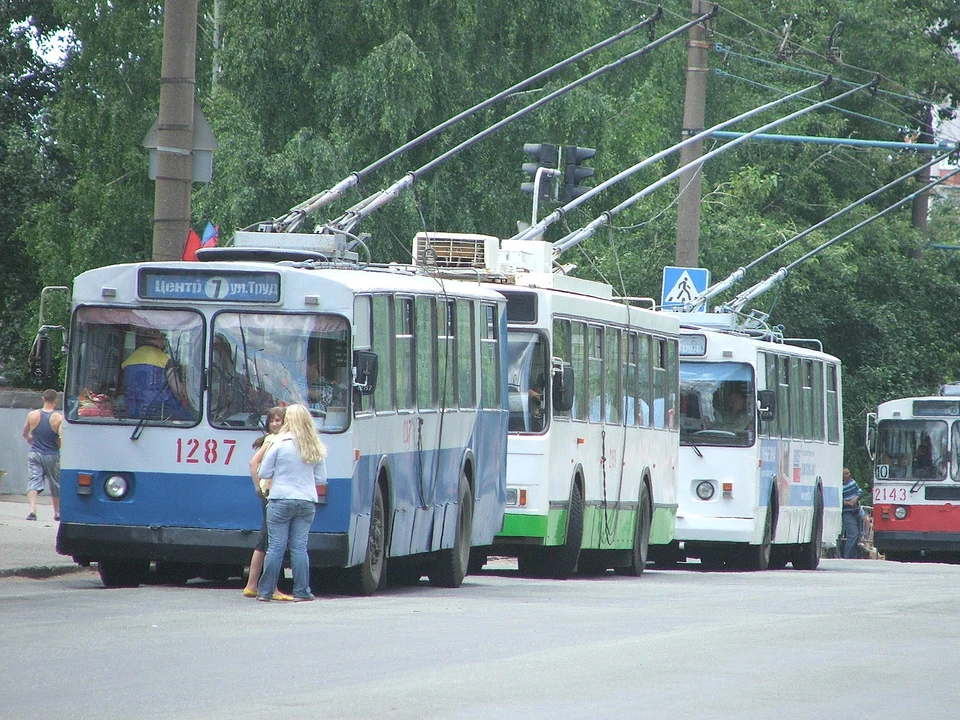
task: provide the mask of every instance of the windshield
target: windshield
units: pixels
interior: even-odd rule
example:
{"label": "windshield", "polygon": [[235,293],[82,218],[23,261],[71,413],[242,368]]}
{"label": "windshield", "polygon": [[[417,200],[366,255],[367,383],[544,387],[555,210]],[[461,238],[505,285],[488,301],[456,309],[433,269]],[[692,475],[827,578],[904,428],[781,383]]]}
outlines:
{"label": "windshield", "polygon": [[299,403],[307,405],[322,430],[335,432],[347,428],[349,418],[350,378],[349,325],[343,317],[331,315],[283,315],[228,313],[224,312],[214,318],[211,369],[210,422],[215,427],[256,427],[271,406]]}
{"label": "windshield", "polygon": [[73,320],[65,408],[68,419],[75,422],[192,425],[198,421],[203,381],[203,318],[198,312],[190,311],[80,307]]}
{"label": "windshield", "polygon": [[756,435],[756,414],[755,401],[756,395],[752,369],[749,365],[741,363],[717,363],[681,361],[680,366],[680,444],[704,446],[716,445],[745,447],[753,445]]}
{"label": "windshield", "polygon": [[542,433],[546,425],[545,419],[548,412],[549,395],[547,389],[548,354],[545,340],[542,335],[533,332],[510,329],[508,335],[508,353],[509,427],[509,431],[525,433]]}
{"label": "windshield", "polygon": [[947,423],[939,420],[882,420],[878,425],[875,477],[883,479],[926,479],[941,480],[946,478],[947,468]]}

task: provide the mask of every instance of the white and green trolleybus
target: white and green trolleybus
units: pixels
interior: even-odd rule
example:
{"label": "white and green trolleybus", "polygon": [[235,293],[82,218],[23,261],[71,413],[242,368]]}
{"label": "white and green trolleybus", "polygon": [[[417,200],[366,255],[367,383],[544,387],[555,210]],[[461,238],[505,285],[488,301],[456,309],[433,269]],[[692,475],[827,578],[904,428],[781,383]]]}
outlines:
{"label": "white and green trolleybus", "polygon": [[[509,416],[506,505],[503,527],[487,552],[517,558],[520,574],[563,578],[578,570],[598,571],[613,568],[617,573],[639,575],[645,567],[649,544],[667,545],[674,537],[679,440],[677,418],[679,321],[675,315],[655,312],[613,297],[611,286],[550,272],[552,247],[541,241],[510,241],[479,235],[424,233],[417,236],[415,261],[432,263],[440,273],[475,274],[507,297],[507,323]],[[474,568],[487,559],[475,549]]]}

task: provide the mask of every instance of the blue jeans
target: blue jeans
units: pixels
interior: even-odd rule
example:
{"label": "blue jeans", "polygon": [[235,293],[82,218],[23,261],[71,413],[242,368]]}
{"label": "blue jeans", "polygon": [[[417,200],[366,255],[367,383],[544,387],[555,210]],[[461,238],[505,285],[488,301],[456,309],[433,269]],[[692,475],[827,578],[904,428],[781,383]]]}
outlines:
{"label": "blue jeans", "polygon": [[271,598],[282,570],[284,553],[289,544],[294,585],[293,596],[300,598],[310,598],[312,594],[309,584],[309,559],[307,551],[308,533],[316,512],[316,504],[307,500],[281,499],[270,499],[267,505],[268,546],[263,570],[258,586],[258,596],[262,598]]}
{"label": "blue jeans", "polygon": [[844,539],[841,551],[841,557],[846,558],[855,558],[857,545],[861,535],[861,526],[860,509],[853,511],[843,510],[841,514]]}

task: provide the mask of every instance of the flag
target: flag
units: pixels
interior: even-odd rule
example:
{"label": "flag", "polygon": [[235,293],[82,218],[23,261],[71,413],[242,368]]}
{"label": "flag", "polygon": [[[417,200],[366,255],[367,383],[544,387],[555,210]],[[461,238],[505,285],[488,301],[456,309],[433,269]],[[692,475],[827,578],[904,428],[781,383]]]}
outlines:
{"label": "flag", "polygon": [[208,221],[203,233],[201,247],[216,247],[218,242],[218,235],[219,227]]}
{"label": "flag", "polygon": [[192,227],[189,230],[184,250],[182,256],[182,261],[197,261],[196,251],[201,248],[202,244],[200,236],[195,231]]}

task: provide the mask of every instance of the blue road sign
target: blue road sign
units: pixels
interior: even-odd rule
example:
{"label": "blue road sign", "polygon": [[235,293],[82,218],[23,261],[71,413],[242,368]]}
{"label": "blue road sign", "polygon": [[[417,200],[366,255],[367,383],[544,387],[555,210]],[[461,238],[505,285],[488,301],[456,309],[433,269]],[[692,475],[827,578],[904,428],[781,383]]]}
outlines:
{"label": "blue road sign", "polygon": [[698,294],[702,293],[708,288],[710,281],[710,273],[707,269],[665,266],[663,272],[663,283],[661,303],[662,310],[679,310],[692,301]]}

